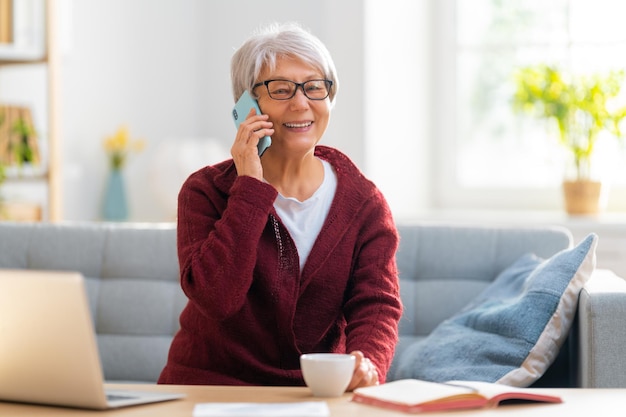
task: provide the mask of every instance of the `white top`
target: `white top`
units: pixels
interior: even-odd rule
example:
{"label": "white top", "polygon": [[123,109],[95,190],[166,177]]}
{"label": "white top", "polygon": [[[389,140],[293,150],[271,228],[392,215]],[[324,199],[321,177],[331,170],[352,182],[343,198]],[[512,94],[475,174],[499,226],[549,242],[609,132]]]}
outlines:
{"label": "white top", "polygon": [[337,177],[331,165],[327,161],[321,160],[324,168],[324,178],[322,183],[312,196],[303,202],[291,197],[284,197],[279,193],[274,203],[275,210],[288,230],[297,247],[299,258],[300,270],[302,270],[317,237],[327,216],[335,194],[337,183]]}

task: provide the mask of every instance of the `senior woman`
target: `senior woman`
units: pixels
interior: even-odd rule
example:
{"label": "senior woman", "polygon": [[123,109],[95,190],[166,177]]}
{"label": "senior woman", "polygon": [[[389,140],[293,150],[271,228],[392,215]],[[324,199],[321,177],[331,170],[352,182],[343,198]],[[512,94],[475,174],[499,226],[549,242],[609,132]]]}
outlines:
{"label": "senior woman", "polygon": [[[397,327],[401,312],[395,255],[399,237],[389,207],[381,193],[342,152],[319,144],[326,130],[338,85],[335,67],[329,52],[320,40],[296,24],[273,25],[253,35],[234,54],[230,67],[235,100],[247,89],[257,99],[262,115],[251,110],[239,127],[231,149],[232,159],[199,170],[189,177],[179,192],[177,241],[182,287],[189,300],[179,319],[181,326],[172,343],[167,363],[158,383],[248,385],[304,385],[298,356],[311,352],[351,353],[356,356],[354,375],[347,390],[384,382],[397,343]],[[259,158],[257,146],[260,137],[271,135],[272,144]]]}

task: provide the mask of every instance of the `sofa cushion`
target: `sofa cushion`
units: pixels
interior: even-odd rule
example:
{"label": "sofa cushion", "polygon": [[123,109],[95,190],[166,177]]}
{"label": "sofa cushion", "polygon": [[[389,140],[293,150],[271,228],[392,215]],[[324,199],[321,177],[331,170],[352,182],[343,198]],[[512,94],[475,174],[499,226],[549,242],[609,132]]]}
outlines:
{"label": "sofa cushion", "polygon": [[579,292],[595,268],[595,251],[598,236],[591,234],[574,248],[564,250],[546,260],[540,258],[533,254],[524,255],[501,273],[486,289],[461,311],[441,324],[425,339],[415,342],[402,353],[393,379],[415,378],[439,382],[458,379],[489,381],[518,386],[528,386],[540,378],[556,357],[571,328],[577,305]]}

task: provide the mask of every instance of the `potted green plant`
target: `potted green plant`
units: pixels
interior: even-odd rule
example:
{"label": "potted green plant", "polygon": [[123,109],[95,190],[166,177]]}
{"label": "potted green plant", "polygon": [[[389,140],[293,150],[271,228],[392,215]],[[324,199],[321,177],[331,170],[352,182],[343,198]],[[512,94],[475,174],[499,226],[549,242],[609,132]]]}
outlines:
{"label": "potted green plant", "polygon": [[2,204],[3,199],[1,190],[2,185],[6,178],[6,173],[4,165],[2,161],[0,161],[0,207]]}
{"label": "potted green plant", "polygon": [[32,147],[32,142],[36,140],[36,132],[32,126],[22,117],[19,117],[13,126],[13,130],[16,135],[18,135],[18,141],[14,145],[13,150],[16,163],[20,167],[24,164],[38,164],[38,156],[36,150]]}
{"label": "potted green plant", "polygon": [[[1,190],[2,185],[6,179],[6,172],[4,164],[2,160],[0,158],[0,220],[5,218],[5,208],[3,202],[3,201],[2,188]],[[4,122],[4,112],[0,112],[0,127]]]}
{"label": "potted green plant", "polygon": [[[6,174],[3,161],[0,158],[0,187],[6,178]],[[4,112],[0,112],[0,127],[4,122]],[[1,199],[1,195],[0,197]]]}
{"label": "potted green plant", "polygon": [[620,93],[624,77],[624,71],[612,71],[605,75],[576,76],[567,74],[555,67],[544,65],[536,65],[518,69],[514,75],[516,88],[513,98],[513,107],[515,111],[532,115],[555,122],[559,132],[559,141],[568,152],[573,164],[574,178],[565,178],[563,183],[566,209],[570,214],[593,214],[599,212],[599,201],[602,182],[592,176],[592,158],[599,135],[604,130],[619,141],[623,138],[621,125],[626,117],[626,106],[612,109],[615,99]]}
{"label": "potted green plant", "polygon": [[[3,161],[0,158],[0,187],[6,178],[6,173]],[[0,128],[4,122],[5,117],[4,112],[5,111],[0,111]],[[1,199],[1,194],[0,196],[0,201]]]}

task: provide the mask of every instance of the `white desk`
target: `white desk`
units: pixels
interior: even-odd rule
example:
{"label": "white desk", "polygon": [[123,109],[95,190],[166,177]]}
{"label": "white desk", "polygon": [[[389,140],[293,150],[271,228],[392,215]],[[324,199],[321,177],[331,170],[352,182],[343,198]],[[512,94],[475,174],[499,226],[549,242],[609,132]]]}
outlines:
{"label": "white desk", "polygon": [[[162,403],[138,406],[109,411],[91,411],[41,406],[16,404],[0,402],[0,416],[54,417],[59,416],[75,417],[79,416],[126,417],[191,417],[195,403],[207,402],[290,402],[319,400],[311,396],[308,388],[294,387],[245,387],[199,386],[112,385],[111,387],[182,392],[187,394],[187,398]],[[467,416],[510,416],[555,417],[564,416],[573,417],[582,416],[623,417],[626,412],[626,389],[546,389],[546,391],[560,395],[565,402],[561,404],[530,404],[501,406],[495,409],[431,413],[422,415],[430,415],[458,417]],[[410,415],[351,402],[351,394],[346,394],[342,397],[326,400],[333,417],[372,417],[405,416]]]}

